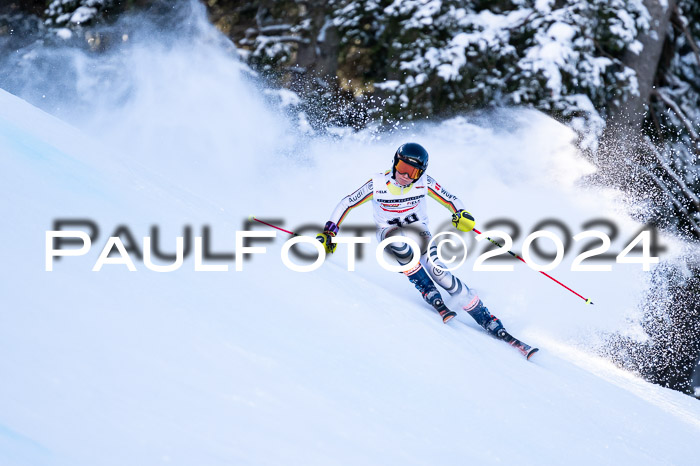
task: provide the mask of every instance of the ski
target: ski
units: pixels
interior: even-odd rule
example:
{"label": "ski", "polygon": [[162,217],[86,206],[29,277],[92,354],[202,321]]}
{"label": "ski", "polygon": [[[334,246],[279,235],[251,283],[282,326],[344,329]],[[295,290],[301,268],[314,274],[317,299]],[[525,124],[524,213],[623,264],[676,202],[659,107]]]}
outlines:
{"label": "ski", "polygon": [[499,331],[498,338],[504,341],[517,350],[524,356],[529,360],[531,356],[539,350],[538,348],[534,348],[528,345],[509,334],[504,328],[503,330]]}

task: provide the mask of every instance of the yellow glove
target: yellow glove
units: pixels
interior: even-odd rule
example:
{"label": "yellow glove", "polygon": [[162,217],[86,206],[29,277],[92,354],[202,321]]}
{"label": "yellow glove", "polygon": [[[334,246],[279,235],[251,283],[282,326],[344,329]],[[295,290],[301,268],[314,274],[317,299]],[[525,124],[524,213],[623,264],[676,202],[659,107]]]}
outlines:
{"label": "yellow glove", "polygon": [[452,215],[452,223],[457,229],[461,231],[468,232],[472,231],[475,225],[475,221],[472,215],[468,212],[464,210],[459,210]]}
{"label": "yellow glove", "polygon": [[333,253],[338,245],[331,242],[331,238],[336,236],[339,230],[339,228],[336,224],[329,220],[325,225],[323,233],[319,233],[315,238],[322,243],[325,249],[326,253]]}
{"label": "yellow glove", "polygon": [[337,244],[331,242],[331,238],[334,237],[328,233],[324,232],[325,233],[319,233],[315,238],[322,243],[327,254],[328,253],[333,253],[337,246]]}

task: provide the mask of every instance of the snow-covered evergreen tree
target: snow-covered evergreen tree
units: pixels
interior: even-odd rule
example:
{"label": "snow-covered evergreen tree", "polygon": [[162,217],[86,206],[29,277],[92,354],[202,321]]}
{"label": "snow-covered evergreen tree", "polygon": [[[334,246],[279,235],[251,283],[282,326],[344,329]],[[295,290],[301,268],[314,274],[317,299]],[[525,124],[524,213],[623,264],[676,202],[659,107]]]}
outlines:
{"label": "snow-covered evergreen tree", "polygon": [[664,56],[657,73],[657,88],[653,91],[651,109],[647,118],[648,133],[656,144],[652,171],[662,182],[666,196],[664,214],[677,220],[678,231],[685,236],[700,238],[700,131],[700,4],[691,0],[679,0],[671,18],[671,24],[666,37],[667,47],[674,51]]}
{"label": "snow-covered evergreen tree", "polygon": [[343,52],[340,56],[369,55],[364,59],[382,66],[367,66],[361,78],[370,82],[385,95],[388,110],[395,116],[410,119],[444,114],[494,105],[529,105],[567,120],[583,135],[593,135],[584,142],[593,147],[602,130],[607,103],[623,100],[636,90],[635,74],[619,60],[625,49],[639,49],[638,33],[648,28],[649,16],[640,0],[554,1],[550,0],[446,1],[417,0],[397,1],[360,0],[336,2],[334,22],[341,32]]}
{"label": "snow-covered evergreen tree", "polygon": [[90,25],[96,21],[118,2],[115,0],[52,0],[48,5],[45,12],[45,21],[48,26],[53,27],[60,27],[73,28]]}
{"label": "snow-covered evergreen tree", "polygon": [[297,2],[292,1],[274,2],[263,2],[255,8],[254,24],[246,28],[244,37],[238,41],[238,45],[242,48],[243,54],[247,61],[258,70],[269,76],[280,76],[286,74],[288,68],[293,66],[300,43],[309,43],[309,28],[310,22],[309,18],[305,18],[306,10]]}

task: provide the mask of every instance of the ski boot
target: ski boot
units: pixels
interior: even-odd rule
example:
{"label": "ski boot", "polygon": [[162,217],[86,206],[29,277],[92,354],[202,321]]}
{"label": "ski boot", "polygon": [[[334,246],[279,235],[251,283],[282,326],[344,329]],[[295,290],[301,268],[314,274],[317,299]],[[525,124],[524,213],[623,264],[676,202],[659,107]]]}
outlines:
{"label": "ski boot", "polygon": [[424,294],[424,298],[427,302],[433,306],[442,318],[444,323],[446,323],[454,317],[457,316],[455,312],[449,310],[444,303],[439,292],[434,287],[433,291]]}
{"label": "ski boot", "polygon": [[419,291],[427,303],[434,307],[442,318],[444,323],[446,323],[457,315],[446,307],[442,298],[439,292],[430,278],[421,266],[419,269],[408,277],[409,279]]}
{"label": "ski boot", "polygon": [[492,336],[507,343],[518,351],[529,360],[531,356],[540,349],[528,345],[509,334],[505,329],[501,321],[489,312],[478,297],[474,297],[468,305],[464,306],[464,310],[482,327]]}
{"label": "ski boot", "polygon": [[507,333],[504,327],[499,319],[493,315],[489,313],[488,308],[486,308],[480,299],[474,308],[470,310],[465,309],[472,318],[492,336],[498,339],[502,339],[506,337]]}

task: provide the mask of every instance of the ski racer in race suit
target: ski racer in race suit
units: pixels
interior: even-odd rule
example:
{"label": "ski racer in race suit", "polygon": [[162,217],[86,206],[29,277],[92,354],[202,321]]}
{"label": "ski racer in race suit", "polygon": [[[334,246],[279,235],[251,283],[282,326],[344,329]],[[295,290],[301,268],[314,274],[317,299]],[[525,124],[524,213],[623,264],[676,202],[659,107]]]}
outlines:
{"label": "ski racer in race suit", "polygon": [[[428,152],[418,143],[406,143],[399,147],[394,157],[392,170],[377,174],[354,192],[341,200],[333,212],[323,231],[316,237],[324,246],[327,253],[333,253],[337,245],[330,240],[336,236],[340,226],[351,210],[371,200],[374,211],[374,219],[377,229],[377,238],[380,242],[391,236],[405,236],[405,229],[417,231],[422,240],[419,263],[413,268],[403,272],[420,292],[425,300],[436,309],[445,323],[457,314],[448,309],[435,285],[435,281],[453,297],[463,292],[466,296],[463,308],[484,328],[493,336],[500,337],[505,330],[499,319],[491,315],[478,296],[459,279],[447,270],[437,257],[437,244],[427,247],[432,235],[428,227],[427,196],[432,198],[452,212],[452,223],[459,231],[470,232],[475,226],[474,219],[456,196],[451,194],[434,179],[425,173],[428,165]],[[388,248],[401,266],[411,262],[414,252],[407,243],[391,243]]]}

